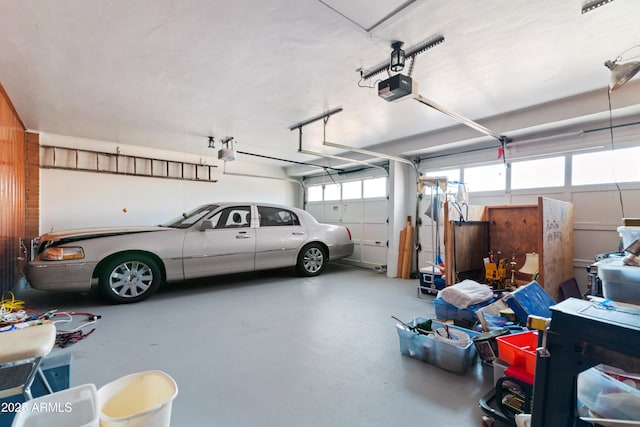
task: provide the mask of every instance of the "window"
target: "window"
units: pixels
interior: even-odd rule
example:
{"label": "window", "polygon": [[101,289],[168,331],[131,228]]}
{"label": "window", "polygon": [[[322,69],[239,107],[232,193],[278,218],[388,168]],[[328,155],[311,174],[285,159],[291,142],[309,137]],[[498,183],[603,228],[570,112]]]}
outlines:
{"label": "window", "polygon": [[467,186],[467,190],[471,192],[505,190],[506,182],[506,168],[502,163],[493,165],[474,167],[464,169],[464,181]]}
{"label": "window", "polygon": [[323,190],[321,185],[316,185],[318,186],[311,186],[307,188],[307,201],[310,202],[322,201],[323,197]]}
{"label": "window", "polygon": [[640,168],[638,168],[638,160],[640,157],[640,147],[629,148],[578,154],[572,155],[572,185],[587,185],[619,182],[625,182],[640,181]]}
{"label": "window", "polygon": [[557,187],[564,186],[565,157],[555,157],[525,161],[513,162],[511,165],[511,189],[525,189],[547,187]]}
{"label": "window", "polygon": [[429,177],[447,177],[448,182],[460,181],[460,169],[450,169],[448,170],[443,170],[428,172],[425,175]]}
{"label": "window", "polygon": [[281,226],[301,225],[296,214],[288,210],[279,208],[258,206],[258,210],[260,219],[260,227]]}
{"label": "window", "polygon": [[355,199],[360,199],[362,195],[362,181],[354,181],[346,182],[342,183],[342,200]]}
{"label": "window", "polygon": [[209,205],[196,208],[191,211],[180,216],[166,223],[161,225],[165,227],[182,228],[187,228],[211,213],[219,206],[216,205]]}
{"label": "window", "polygon": [[215,221],[214,228],[228,228],[249,227],[251,218],[249,206],[238,206],[236,207],[227,208],[222,211],[220,216],[216,215],[221,220]]}
{"label": "window", "polygon": [[387,179],[388,178],[384,177],[379,178],[367,179],[363,181],[363,197],[366,198],[387,197]]}
{"label": "window", "polygon": [[427,172],[424,176],[436,178],[446,177],[447,181],[447,188],[444,190],[451,194],[457,194],[460,183],[460,169],[450,169],[448,170],[443,170]]}
{"label": "window", "polygon": [[341,196],[341,188],[340,184],[328,184],[324,186],[324,201],[340,200]]}

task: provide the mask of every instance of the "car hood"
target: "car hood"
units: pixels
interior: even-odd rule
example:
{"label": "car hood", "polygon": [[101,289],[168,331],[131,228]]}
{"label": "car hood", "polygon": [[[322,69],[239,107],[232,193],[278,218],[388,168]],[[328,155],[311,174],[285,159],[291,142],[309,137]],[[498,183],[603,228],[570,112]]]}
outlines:
{"label": "car hood", "polygon": [[136,226],[134,227],[103,227],[65,230],[57,231],[44,234],[40,236],[40,241],[61,242],[59,241],[70,242],[84,240],[88,239],[138,233],[168,231],[172,228],[156,226]]}

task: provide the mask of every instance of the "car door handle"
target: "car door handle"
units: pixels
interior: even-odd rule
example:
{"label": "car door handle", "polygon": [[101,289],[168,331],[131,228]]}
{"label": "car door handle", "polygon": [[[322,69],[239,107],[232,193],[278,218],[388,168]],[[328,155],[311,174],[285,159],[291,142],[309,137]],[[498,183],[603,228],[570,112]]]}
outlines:
{"label": "car door handle", "polygon": [[306,233],[302,232],[292,232],[292,235],[298,235],[296,236],[303,235]]}
{"label": "car door handle", "polygon": [[235,236],[237,240],[238,239],[247,239],[252,237],[246,233],[248,232],[238,232],[240,233]]}

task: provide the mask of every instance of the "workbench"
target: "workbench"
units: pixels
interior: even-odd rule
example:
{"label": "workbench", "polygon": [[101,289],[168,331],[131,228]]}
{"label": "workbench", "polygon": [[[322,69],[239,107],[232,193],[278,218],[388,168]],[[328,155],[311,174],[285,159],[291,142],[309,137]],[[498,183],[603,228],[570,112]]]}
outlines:
{"label": "workbench", "polygon": [[602,363],[632,372],[640,372],[640,306],[618,304],[614,307],[607,307],[601,304],[580,299],[570,298],[551,307],[552,316],[547,336],[546,348],[549,352],[548,357],[538,349],[535,375],[532,418],[532,427],[592,426],[579,418],[577,412],[577,377],[580,372]]}

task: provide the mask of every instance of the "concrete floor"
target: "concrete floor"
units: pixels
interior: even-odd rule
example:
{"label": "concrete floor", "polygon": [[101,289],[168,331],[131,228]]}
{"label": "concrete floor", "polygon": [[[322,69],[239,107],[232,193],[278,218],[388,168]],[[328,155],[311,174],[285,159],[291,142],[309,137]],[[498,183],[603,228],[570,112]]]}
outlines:
{"label": "concrete floor", "polygon": [[87,311],[101,315],[94,333],[78,343],[64,349],[55,348],[51,355],[72,353],[72,385],[94,383],[98,388],[127,374],[154,369],[165,371],[177,381],[179,392],[172,406],[172,425],[178,427],[201,426],[480,426],[483,413],[478,406],[478,399],[493,387],[492,368],[477,362],[465,375],[460,376],[400,354],[398,336],[392,315],[407,321],[415,317],[434,317],[433,297],[416,298],[417,280],[390,279],[382,274],[333,263],[319,277],[299,279],[291,269],[202,280],[165,286],[147,301],[130,305],[107,305],[88,294],[50,294],[27,289],[17,295],[40,312],[55,308],[61,311]]}

